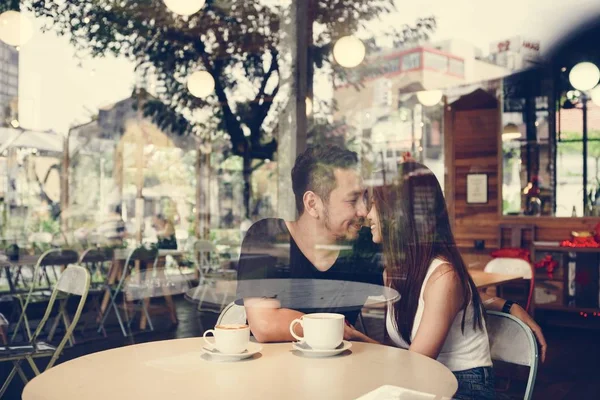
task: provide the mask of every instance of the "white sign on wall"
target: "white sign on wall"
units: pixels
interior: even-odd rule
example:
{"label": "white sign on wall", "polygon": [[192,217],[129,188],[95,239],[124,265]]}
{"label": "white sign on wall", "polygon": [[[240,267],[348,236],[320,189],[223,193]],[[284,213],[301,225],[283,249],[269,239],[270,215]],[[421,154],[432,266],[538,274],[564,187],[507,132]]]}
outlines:
{"label": "white sign on wall", "polygon": [[488,175],[481,173],[474,174],[467,174],[467,204],[484,204],[488,202]]}

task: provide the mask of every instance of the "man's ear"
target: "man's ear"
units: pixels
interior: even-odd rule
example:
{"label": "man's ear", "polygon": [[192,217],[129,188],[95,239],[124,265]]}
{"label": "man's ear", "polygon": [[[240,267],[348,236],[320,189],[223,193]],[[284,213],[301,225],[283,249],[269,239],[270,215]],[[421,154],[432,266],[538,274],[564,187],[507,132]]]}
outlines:
{"label": "man's ear", "polygon": [[321,200],[317,194],[312,191],[306,191],[303,196],[303,201],[305,212],[309,214],[312,217],[318,219],[320,214]]}

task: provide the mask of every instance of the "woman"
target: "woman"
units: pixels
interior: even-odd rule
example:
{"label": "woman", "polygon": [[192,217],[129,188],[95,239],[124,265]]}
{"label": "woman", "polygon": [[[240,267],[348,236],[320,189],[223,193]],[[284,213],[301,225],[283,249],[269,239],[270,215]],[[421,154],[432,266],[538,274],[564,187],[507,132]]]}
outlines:
{"label": "woman", "polygon": [[385,283],[402,294],[400,300],[388,308],[386,326],[388,335],[395,345],[417,352],[438,360],[451,370],[458,380],[458,390],[454,398],[461,399],[495,399],[494,379],[483,305],[476,288],[456,247],[449,220],[443,195],[437,179],[429,169],[415,162],[402,163],[399,181],[395,184],[373,189],[373,203],[367,218],[370,222],[374,242],[382,244],[385,268]]}
{"label": "woman", "polygon": [[153,226],[156,230],[157,237],[158,241],[157,246],[160,249],[177,249],[177,242],[175,234],[175,230],[173,224],[162,214],[158,214],[155,218]]}

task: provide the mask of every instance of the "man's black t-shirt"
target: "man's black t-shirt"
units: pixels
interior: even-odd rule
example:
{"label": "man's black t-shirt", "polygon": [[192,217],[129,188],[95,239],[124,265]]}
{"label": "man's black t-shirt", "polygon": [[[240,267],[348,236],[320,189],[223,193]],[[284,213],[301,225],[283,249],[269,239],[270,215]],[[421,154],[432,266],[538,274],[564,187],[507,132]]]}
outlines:
{"label": "man's black t-shirt", "polygon": [[382,268],[378,260],[378,253],[370,240],[359,240],[352,246],[342,246],[336,262],[326,271],[319,271],[303,254],[293,239],[283,219],[268,218],[257,222],[248,230],[243,242],[238,267],[238,288],[237,292],[238,304],[243,304],[243,298],[256,297],[277,298],[281,303],[281,307],[297,310],[305,313],[324,312],[334,312],[343,313],[348,321],[354,325],[360,310],[369,296],[377,296],[382,294]]}

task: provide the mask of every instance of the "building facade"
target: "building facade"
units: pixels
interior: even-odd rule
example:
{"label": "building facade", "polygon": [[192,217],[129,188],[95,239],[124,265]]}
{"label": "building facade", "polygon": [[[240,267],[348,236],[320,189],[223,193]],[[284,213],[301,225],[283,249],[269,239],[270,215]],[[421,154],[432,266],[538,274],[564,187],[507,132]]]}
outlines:
{"label": "building facade", "polygon": [[19,75],[19,53],[15,48],[0,41],[0,126],[9,126],[12,120],[18,120],[18,97]]}

